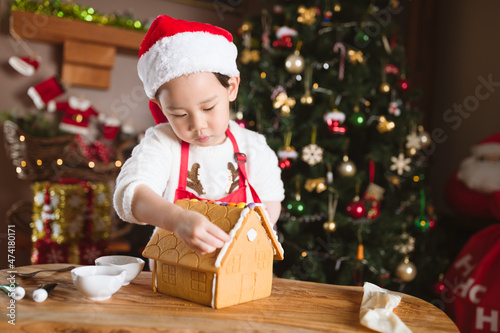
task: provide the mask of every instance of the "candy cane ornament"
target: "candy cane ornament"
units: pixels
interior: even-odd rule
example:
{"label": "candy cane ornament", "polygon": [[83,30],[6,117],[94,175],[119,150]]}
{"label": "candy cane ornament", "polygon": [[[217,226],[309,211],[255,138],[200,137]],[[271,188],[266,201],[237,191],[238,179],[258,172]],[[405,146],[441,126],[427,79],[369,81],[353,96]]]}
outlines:
{"label": "candy cane ornament", "polygon": [[333,50],[336,54],[337,53],[340,51],[339,71],[339,80],[342,81],[344,77],[345,59],[346,53],[346,49],[342,42],[338,42],[334,44]]}

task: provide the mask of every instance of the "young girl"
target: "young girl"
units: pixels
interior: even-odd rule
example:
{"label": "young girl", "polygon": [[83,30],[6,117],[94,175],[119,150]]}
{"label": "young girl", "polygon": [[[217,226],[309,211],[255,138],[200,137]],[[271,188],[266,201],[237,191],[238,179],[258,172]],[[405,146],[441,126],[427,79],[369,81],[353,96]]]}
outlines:
{"label": "young girl", "polygon": [[229,103],[236,99],[240,80],[236,62],[237,51],[230,33],[220,28],[207,24],[178,20],[162,15],[157,17],[149,29],[139,51],[138,71],[147,95],[159,108],[151,110],[158,125],[147,130],[144,137],[123,166],[117,181],[114,197],[114,206],[119,216],[124,220],[135,223],[152,225],[172,231],[200,254],[210,253],[230,240],[230,236],[197,212],[185,210],[174,204],[176,200],[185,198],[215,200],[226,202],[265,202],[271,223],[275,224],[279,216],[284,193],[276,155],[267,145],[263,136],[243,128],[230,119]]}

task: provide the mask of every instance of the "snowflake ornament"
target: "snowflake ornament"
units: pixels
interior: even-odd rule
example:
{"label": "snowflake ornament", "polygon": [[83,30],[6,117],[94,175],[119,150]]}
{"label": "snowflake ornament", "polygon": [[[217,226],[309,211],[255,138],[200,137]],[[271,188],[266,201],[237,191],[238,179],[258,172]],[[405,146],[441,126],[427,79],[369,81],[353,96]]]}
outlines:
{"label": "snowflake ornament", "polygon": [[409,165],[411,162],[411,158],[405,158],[404,154],[400,153],[398,157],[393,156],[392,158],[391,156],[391,162],[394,163],[390,166],[390,170],[397,170],[397,174],[401,176],[402,175],[404,171],[409,172],[411,169]]}
{"label": "snowflake ornament", "polygon": [[410,236],[408,233],[404,232],[401,236],[401,243],[395,245],[394,248],[397,251],[403,254],[408,254],[414,251],[415,249],[415,237]]}
{"label": "snowflake ornament", "polygon": [[51,247],[48,253],[47,254],[47,263],[59,263],[64,262],[64,255],[62,250],[60,249]]}
{"label": "snowflake ornament", "polygon": [[410,149],[413,148],[417,149],[418,150],[422,148],[422,145],[421,138],[414,130],[413,132],[406,136],[407,141],[406,144],[406,148]]}
{"label": "snowflake ornament", "polygon": [[95,244],[90,244],[83,249],[81,249],[81,257],[83,262],[88,262],[90,263],[94,261],[94,260],[102,255],[102,250]]}
{"label": "snowflake ornament", "polygon": [[81,231],[81,222],[82,218],[79,218],[75,219],[70,223],[68,227],[68,231],[70,235],[78,235]]}
{"label": "snowflake ornament", "polygon": [[309,144],[302,149],[302,160],[307,163],[311,166],[313,166],[321,162],[322,162],[323,158],[323,148],[322,148],[315,144]]}

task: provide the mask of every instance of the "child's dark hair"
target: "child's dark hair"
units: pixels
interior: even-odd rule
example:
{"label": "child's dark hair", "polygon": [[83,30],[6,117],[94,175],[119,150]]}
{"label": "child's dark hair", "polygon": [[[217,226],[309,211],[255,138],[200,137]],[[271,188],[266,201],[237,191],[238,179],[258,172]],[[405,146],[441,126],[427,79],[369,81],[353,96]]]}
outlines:
{"label": "child's dark hair", "polygon": [[[214,72],[214,74],[218,80],[224,88],[229,88],[230,86],[229,81],[230,77],[226,75]],[[155,98],[158,102],[158,99],[159,101],[158,94],[159,89],[158,89],[155,94]]]}
{"label": "child's dark hair", "polygon": [[226,75],[214,72],[214,74],[218,80],[224,88],[229,88],[230,85],[229,82],[230,77]]}

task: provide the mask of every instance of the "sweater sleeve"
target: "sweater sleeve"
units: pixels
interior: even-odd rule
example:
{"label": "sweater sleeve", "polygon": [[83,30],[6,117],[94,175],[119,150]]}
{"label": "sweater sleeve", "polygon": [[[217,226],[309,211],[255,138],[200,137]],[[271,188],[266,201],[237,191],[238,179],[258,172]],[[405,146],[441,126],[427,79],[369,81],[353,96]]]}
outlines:
{"label": "sweater sleeve", "polygon": [[168,137],[155,127],[147,130],[145,136],[141,141],[134,149],[130,158],[124,164],[117,178],[113,201],[115,209],[119,217],[125,221],[141,224],[147,224],[136,219],[132,213],[132,202],[135,190],[138,185],[146,185],[159,195],[163,195],[168,182],[171,169],[172,145],[168,144]]}
{"label": "sweater sleeve", "polygon": [[277,201],[279,202],[283,201],[285,197],[284,192],[284,186],[281,177],[281,170],[278,165],[278,160],[275,153],[267,144],[265,137],[259,133],[249,149],[251,155],[249,159],[249,178],[250,182],[263,202]]}

